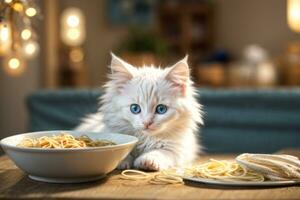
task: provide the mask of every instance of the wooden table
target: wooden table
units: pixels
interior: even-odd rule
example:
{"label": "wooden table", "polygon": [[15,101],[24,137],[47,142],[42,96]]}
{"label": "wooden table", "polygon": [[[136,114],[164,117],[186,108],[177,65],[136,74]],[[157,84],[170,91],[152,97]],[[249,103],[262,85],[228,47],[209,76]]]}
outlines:
{"label": "wooden table", "polygon": [[[215,187],[203,184],[173,185],[168,185],[164,186],[160,185],[152,185],[145,183],[137,182],[133,182],[126,180],[120,180],[120,176],[118,171],[115,171],[106,178],[102,180],[94,182],[77,184],[49,184],[30,180],[20,169],[19,170],[7,156],[2,156],[0,159],[0,199],[23,199],[27,198],[34,199],[108,199],[137,199],[141,200],[148,199],[164,199],[162,200],[181,199],[300,199],[300,186],[281,187],[273,188],[241,188],[219,187]],[[213,157],[217,159],[225,159],[234,158],[236,155],[208,155],[200,157],[199,161],[203,161]]]}

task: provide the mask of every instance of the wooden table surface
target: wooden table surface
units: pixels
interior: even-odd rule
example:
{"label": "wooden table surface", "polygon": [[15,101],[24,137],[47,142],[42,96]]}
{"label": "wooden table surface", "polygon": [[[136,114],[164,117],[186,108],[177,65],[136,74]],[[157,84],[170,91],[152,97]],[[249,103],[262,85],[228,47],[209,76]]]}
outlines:
{"label": "wooden table surface", "polygon": [[[109,175],[104,179],[99,181],[87,183],[73,184],[51,184],[34,181],[30,179],[19,169],[18,169],[7,156],[2,156],[0,159],[0,199],[85,199],[134,199],[142,200],[147,199],[161,199],[165,200],[178,199],[300,199],[300,186],[281,187],[271,188],[243,188],[219,187],[202,184],[172,185],[151,185],[147,183],[139,182],[134,182],[126,180],[121,180],[118,170]],[[207,159],[212,157],[218,159],[227,159],[234,158],[236,155],[207,155],[199,158],[200,163],[207,160]],[[300,151],[292,153],[296,153],[300,156]]]}

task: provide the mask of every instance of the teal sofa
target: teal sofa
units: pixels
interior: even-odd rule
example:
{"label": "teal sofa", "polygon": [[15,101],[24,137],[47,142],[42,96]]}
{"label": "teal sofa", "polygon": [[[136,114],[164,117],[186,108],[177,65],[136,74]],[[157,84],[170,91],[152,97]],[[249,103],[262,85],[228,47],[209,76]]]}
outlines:
{"label": "teal sofa", "polygon": [[[300,89],[283,90],[220,90],[198,89],[198,99],[203,105],[205,125],[199,131],[199,140],[204,146],[204,151],[209,153],[254,152],[269,153],[277,151],[283,148],[300,148]],[[30,118],[29,127],[30,131],[66,129],[72,129],[80,123],[80,118],[84,117],[86,114],[96,112],[98,105],[98,99],[102,93],[98,90],[54,90],[52,91],[39,91],[29,96],[27,100],[27,106]]]}

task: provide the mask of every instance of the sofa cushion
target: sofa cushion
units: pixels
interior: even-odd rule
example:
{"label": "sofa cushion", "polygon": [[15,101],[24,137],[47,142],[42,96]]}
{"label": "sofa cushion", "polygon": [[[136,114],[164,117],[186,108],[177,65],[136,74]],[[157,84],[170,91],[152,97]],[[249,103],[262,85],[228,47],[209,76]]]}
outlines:
{"label": "sofa cushion", "polygon": [[[198,99],[203,105],[205,126],[199,129],[199,139],[204,147],[204,151],[212,153],[247,152],[261,152],[268,153],[289,147],[300,147],[300,90],[297,89],[285,90],[220,90],[198,89]],[[71,129],[80,123],[80,119],[86,115],[97,111],[98,106],[98,98],[101,96],[102,92],[98,90],[50,90],[46,91],[39,91],[29,96],[27,100],[27,104],[30,119],[29,126],[30,131],[47,130],[64,130]]]}

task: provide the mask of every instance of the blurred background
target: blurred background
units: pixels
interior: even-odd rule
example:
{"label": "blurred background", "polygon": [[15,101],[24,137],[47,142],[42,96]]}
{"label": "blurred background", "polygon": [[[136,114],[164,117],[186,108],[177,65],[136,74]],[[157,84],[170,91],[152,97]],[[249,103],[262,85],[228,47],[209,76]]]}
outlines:
{"label": "blurred background", "polygon": [[268,88],[273,89],[299,87],[300,83],[300,0],[294,0],[188,0],[184,1],[176,0],[93,0],[86,1],[74,0],[0,0],[0,132],[1,138],[15,133],[23,132],[28,129],[28,117],[24,101],[29,94],[42,89],[81,88],[99,88],[107,80],[106,75],[109,71],[110,55],[111,51],[130,63],[139,66],[152,63],[164,67],[172,64],[188,54],[194,82],[199,87],[212,88],[220,90],[225,90],[231,88],[242,90]]}

